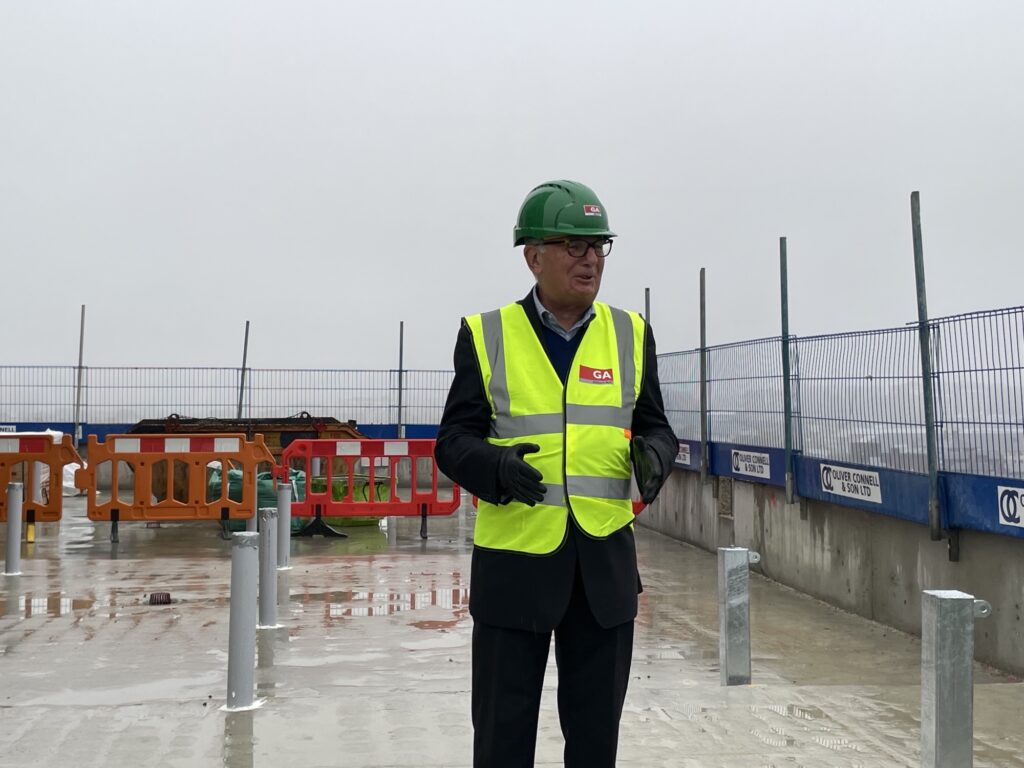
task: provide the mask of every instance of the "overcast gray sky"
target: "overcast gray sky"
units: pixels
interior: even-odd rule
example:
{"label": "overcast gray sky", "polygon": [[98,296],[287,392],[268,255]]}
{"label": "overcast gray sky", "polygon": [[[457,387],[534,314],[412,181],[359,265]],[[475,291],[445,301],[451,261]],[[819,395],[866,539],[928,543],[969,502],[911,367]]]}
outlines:
{"label": "overcast gray sky", "polygon": [[935,315],[1024,303],[1024,44],[1024,2],[514,2],[50,2],[3,0],[0,4],[0,242],[3,316],[1,363],[75,363],[80,303],[88,304],[86,364],[239,365],[244,321],[253,320],[249,363],[257,367],[396,367],[399,320],[406,320],[406,366],[448,368],[459,317],[521,298],[533,282],[510,236],[519,204],[531,187],[549,178],[577,178],[596,189],[620,238],[605,268],[602,300],[642,311],[644,286],[652,289],[652,317],[661,352],[698,344],[697,270],[708,267],[710,343],[778,334],[778,235],[789,236],[792,330],[801,334],[894,326],[916,318],[908,195],[921,190],[930,310]]}

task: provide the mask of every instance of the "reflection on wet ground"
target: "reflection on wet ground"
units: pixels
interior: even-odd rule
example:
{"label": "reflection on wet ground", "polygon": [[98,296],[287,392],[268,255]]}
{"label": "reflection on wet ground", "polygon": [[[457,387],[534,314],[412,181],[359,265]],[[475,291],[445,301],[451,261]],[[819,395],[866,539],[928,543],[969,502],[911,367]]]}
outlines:
{"label": "reflection on wet ground", "polygon": [[[348,529],[349,539],[293,539],[290,570],[278,572],[279,628],[258,631],[255,694],[266,702],[254,712],[224,713],[230,548],[215,525],[122,524],[120,544],[109,542],[109,527],[88,522],[78,499],[70,499],[64,522],[39,526],[37,543],[25,546],[22,576],[0,578],[0,765],[77,766],[251,766],[256,765],[469,766],[471,748],[469,573],[473,517],[469,506],[447,519],[431,519],[429,540],[420,540],[418,518]],[[912,637],[855,617],[757,577],[751,578],[754,686],[724,689],[718,686],[716,566],[714,556],[641,529],[636,540],[644,585],[637,625],[631,684],[622,721],[619,765],[641,767],[828,766],[830,768],[918,765],[920,643]],[[1015,717],[1024,705],[1024,685],[999,672],[977,666],[975,766],[1024,766],[1024,740]],[[561,738],[554,701],[555,671],[552,653],[538,741],[538,765],[561,765]],[[170,592],[171,605],[150,606],[149,593]]]}

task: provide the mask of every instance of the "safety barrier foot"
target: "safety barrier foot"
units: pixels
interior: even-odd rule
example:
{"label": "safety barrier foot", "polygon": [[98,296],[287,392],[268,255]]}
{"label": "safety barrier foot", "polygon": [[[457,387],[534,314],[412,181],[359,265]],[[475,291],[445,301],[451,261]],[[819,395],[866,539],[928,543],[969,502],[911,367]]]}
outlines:
{"label": "safety barrier foot", "polygon": [[313,520],[297,532],[293,534],[293,537],[311,537],[319,535],[325,537],[336,538],[347,538],[349,534],[339,531],[326,523],[319,517],[315,517]]}
{"label": "safety barrier foot", "polygon": [[425,541],[428,537],[427,526],[428,515],[426,505],[421,505],[421,515],[420,538]]}
{"label": "safety barrier foot", "polygon": [[111,543],[119,543],[119,527],[118,512],[114,510],[111,515],[111,520],[110,539]]}

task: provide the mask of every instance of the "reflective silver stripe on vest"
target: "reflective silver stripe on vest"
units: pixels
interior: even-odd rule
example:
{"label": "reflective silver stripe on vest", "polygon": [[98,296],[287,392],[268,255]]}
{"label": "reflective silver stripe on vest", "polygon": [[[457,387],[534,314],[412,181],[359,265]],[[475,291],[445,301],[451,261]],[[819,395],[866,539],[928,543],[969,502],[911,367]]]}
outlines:
{"label": "reflective silver stripe on vest", "polygon": [[566,409],[567,420],[569,424],[620,427],[626,429],[631,428],[633,407],[623,408],[612,406],[602,406],[571,404],[567,404]]}
{"label": "reflective silver stripe on vest", "polygon": [[607,499],[629,499],[631,492],[631,481],[628,477],[624,479],[587,476],[568,476],[567,481],[570,496],[582,496]]}
{"label": "reflective silver stripe on vest", "polygon": [[551,484],[545,483],[546,489],[545,495],[542,504],[554,506],[566,506],[565,495],[564,488],[560,485]]}
{"label": "reflective silver stripe on vest", "polygon": [[483,332],[485,349],[491,369],[490,391],[496,414],[509,413],[510,409],[510,399],[505,368],[503,333],[500,310],[494,310],[481,314],[481,321]]}
{"label": "reflective silver stripe on vest", "polygon": [[[512,438],[546,434],[555,434],[563,432],[563,417],[561,413],[512,416],[499,411],[492,425],[491,437]],[[492,376],[492,386],[494,381]],[[495,404],[497,408],[497,400]]]}
{"label": "reflective silver stripe on vest", "polygon": [[[629,422],[621,426],[631,427],[632,414],[635,404],[635,388],[637,373],[634,361],[634,339],[632,319],[627,312],[610,306],[616,337],[619,356],[619,367],[621,383],[621,400],[623,413],[628,414]],[[604,423],[613,424],[610,420]],[[616,421],[615,426],[620,426]]]}

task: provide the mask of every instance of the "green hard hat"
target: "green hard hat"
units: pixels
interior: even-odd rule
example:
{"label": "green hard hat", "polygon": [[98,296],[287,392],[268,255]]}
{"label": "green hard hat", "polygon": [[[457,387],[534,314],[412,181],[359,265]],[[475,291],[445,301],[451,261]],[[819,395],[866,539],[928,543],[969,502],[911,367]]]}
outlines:
{"label": "green hard hat", "polygon": [[558,236],[575,237],[614,237],[615,233],[608,228],[608,219],[604,208],[597,196],[589,187],[574,181],[560,180],[547,182],[536,187],[528,194],[520,209],[514,232],[514,245],[518,246],[530,239],[544,239]]}

